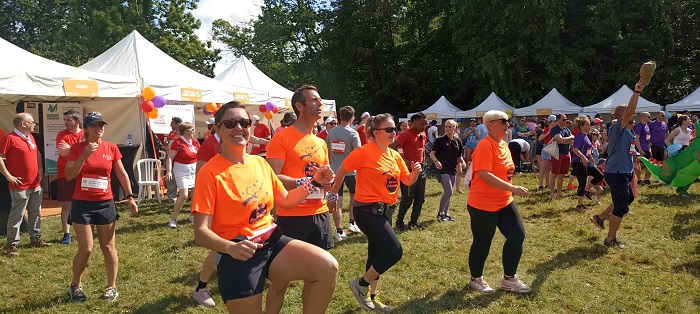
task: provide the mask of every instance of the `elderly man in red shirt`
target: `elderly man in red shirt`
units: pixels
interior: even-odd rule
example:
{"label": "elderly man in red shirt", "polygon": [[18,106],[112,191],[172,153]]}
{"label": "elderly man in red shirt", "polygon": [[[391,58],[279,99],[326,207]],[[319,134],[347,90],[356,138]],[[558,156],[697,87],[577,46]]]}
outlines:
{"label": "elderly man in red shirt", "polygon": [[[411,186],[407,186],[401,183],[401,199],[396,224],[397,229],[404,230],[408,228],[415,229],[420,229],[424,228],[417,222],[421,213],[423,204],[425,200],[426,174],[424,170],[415,183]],[[399,146],[403,149],[403,158],[407,164],[412,164],[416,162],[423,165],[425,156],[424,149],[427,139],[424,129],[427,123],[426,116],[422,113],[418,113],[411,116],[412,127],[399,135],[397,139],[390,147],[397,150]],[[411,204],[413,206],[408,227],[404,223],[404,218],[407,211]]]}

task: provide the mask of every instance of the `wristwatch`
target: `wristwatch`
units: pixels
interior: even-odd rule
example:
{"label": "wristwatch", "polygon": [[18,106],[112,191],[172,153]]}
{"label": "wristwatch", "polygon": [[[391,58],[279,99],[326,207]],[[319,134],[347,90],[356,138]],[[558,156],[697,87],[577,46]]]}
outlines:
{"label": "wristwatch", "polygon": [[126,197],[124,198],[130,198],[134,199],[138,197],[138,195],[136,194],[128,194],[124,196]]}

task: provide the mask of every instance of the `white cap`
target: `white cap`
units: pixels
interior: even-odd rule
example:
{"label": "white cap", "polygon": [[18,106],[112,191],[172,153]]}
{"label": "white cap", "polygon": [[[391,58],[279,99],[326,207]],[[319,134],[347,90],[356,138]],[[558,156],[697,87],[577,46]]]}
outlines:
{"label": "white cap", "polygon": [[370,113],[367,112],[363,112],[361,116],[361,119],[365,119],[363,118],[368,117],[370,116]]}
{"label": "white cap", "polygon": [[549,115],[547,119],[547,121],[555,121],[557,120],[557,116],[555,115]]}
{"label": "white cap", "polygon": [[257,115],[253,115],[251,118],[252,121],[259,121],[260,119],[261,118]]}
{"label": "white cap", "polygon": [[211,118],[207,120],[206,123],[207,125],[211,125],[215,124],[215,118]]}
{"label": "white cap", "polygon": [[332,122],[336,121],[336,118],[331,116],[332,117],[328,117],[325,121],[325,124],[328,124]]}

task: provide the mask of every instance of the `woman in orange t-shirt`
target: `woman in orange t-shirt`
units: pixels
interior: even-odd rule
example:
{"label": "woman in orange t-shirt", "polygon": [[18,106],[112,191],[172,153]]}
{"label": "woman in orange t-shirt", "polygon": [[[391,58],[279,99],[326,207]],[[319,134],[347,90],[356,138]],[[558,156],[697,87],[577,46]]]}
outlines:
{"label": "woman in orange t-shirt", "polygon": [[527,196],[529,191],[521,186],[514,186],[511,181],[515,168],[508,147],[508,143],[503,140],[506,136],[509,124],[507,113],[500,111],[492,110],[483,115],[483,120],[488,130],[488,136],[479,142],[473,153],[473,177],[468,196],[467,207],[471,220],[471,228],[473,239],[469,255],[469,264],[471,276],[468,286],[484,293],[491,293],[495,291],[483,279],[483,268],[488,255],[496,227],[500,230],[506,239],[503,249],[503,261],[504,273],[500,285],[501,290],[525,293],[530,291],[530,287],[522,283],[515,274],[522,254],[522,250],[525,234],[523,223],[512,195]]}
{"label": "woman in orange t-shirt", "polygon": [[310,179],[306,179],[297,189],[287,191],[266,161],[261,157],[247,154],[246,149],[251,135],[250,128],[252,122],[245,108],[241,104],[228,103],[218,110],[215,116],[217,131],[221,139],[221,151],[201,168],[197,176],[197,186],[192,205],[194,216],[194,233],[197,243],[209,249],[219,252],[219,260],[217,266],[219,289],[229,313],[262,313],[262,296],[266,277],[273,281],[286,282],[304,279],[303,305],[305,313],[325,313],[335,288],[338,271],[337,261],[330,253],[313,245],[284,236],[276,226],[270,213],[274,205],[292,209],[315,191]]}
{"label": "woman in orange t-shirt", "polygon": [[[362,309],[386,311],[391,309],[383,304],[376,298],[378,277],[400,260],[403,252],[399,241],[391,226],[392,216],[396,208],[400,182],[408,186],[413,185],[421,172],[421,166],[418,162],[412,164],[412,172],[409,171],[403,159],[396,150],[388,148],[395,140],[397,129],[390,114],[382,114],[369,118],[366,123],[367,137],[370,142],[350,153],[338,170],[336,177],[344,177],[347,172],[356,170],[356,188],[353,207],[354,217],[357,224],[368,239],[368,255],[365,274],[361,277],[350,281],[350,287]],[[337,193],[343,184],[341,179],[332,186],[331,193]],[[329,202],[329,208],[333,208],[335,204]]]}

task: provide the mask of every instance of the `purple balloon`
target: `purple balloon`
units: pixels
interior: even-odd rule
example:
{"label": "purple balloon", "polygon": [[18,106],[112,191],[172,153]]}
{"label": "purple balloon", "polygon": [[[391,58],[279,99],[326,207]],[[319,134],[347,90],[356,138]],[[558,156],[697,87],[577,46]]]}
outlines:
{"label": "purple balloon", "polygon": [[156,96],[151,100],[153,103],[155,108],[160,108],[166,105],[166,99],[162,96]]}
{"label": "purple balloon", "polygon": [[270,102],[267,102],[265,105],[266,109],[271,111],[272,110],[276,107],[274,103]]}
{"label": "purple balloon", "polygon": [[211,115],[212,113],[206,110],[206,107],[202,109],[205,116],[206,115]]}

